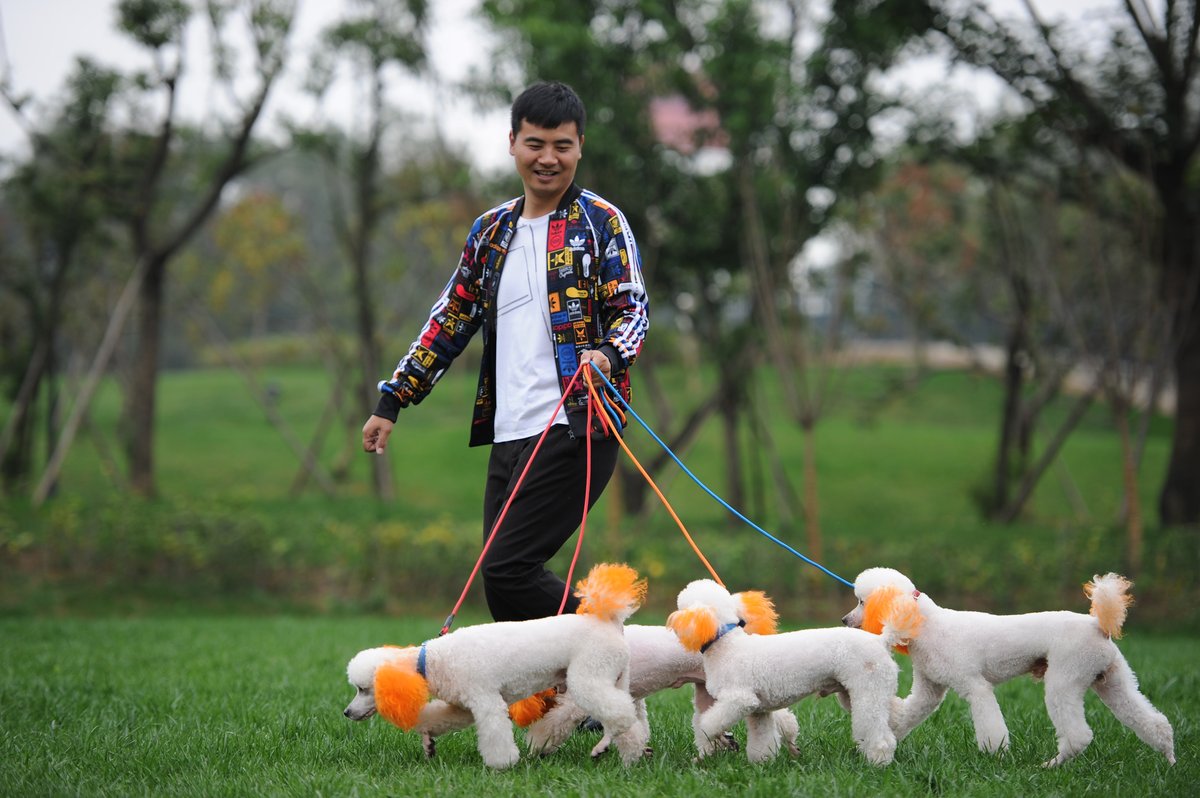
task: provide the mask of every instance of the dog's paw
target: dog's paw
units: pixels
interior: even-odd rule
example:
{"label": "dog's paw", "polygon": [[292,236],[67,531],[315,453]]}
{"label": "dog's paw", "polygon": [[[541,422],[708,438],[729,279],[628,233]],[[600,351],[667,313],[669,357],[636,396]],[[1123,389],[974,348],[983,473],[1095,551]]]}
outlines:
{"label": "dog's paw", "polygon": [[427,733],[422,733],[422,745],[424,753],[427,759],[433,759],[436,754],[436,745],[434,737]]}

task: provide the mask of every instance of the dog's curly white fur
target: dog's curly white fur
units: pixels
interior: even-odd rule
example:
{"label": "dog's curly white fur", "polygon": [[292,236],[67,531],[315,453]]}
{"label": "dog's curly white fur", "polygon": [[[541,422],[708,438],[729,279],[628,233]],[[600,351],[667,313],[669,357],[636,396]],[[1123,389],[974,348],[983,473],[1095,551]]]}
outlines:
{"label": "dog's curly white fur", "polygon": [[860,604],[842,619],[847,626],[863,627],[864,605],[875,591],[888,586],[914,595],[925,622],[920,636],[907,647],[913,663],[913,686],[896,716],[894,727],[897,738],[902,739],[941,705],[948,689],[954,690],[969,703],[979,749],[993,753],[1008,747],[1009,735],[993,687],[1025,673],[1044,678],[1046,708],[1057,733],[1058,754],[1043,764],[1056,767],[1082,751],[1093,739],[1084,714],[1084,695],[1090,686],[1121,722],[1134,731],[1139,738],[1175,764],[1171,722],[1140,693],[1135,675],[1112,639],[1119,636],[1129,602],[1129,581],[1115,574],[1099,575],[1085,588],[1092,601],[1091,616],[1062,610],[1005,616],[945,609],[917,589],[908,577],[890,568],[869,568],[857,576],[854,589]]}
{"label": "dog's curly white fur", "polygon": [[[628,566],[599,565],[577,586],[582,602],[579,613],[517,622],[502,622],[466,627],[424,643],[424,680],[418,678],[419,648],[382,647],[361,651],[348,663],[347,676],[358,692],[343,714],[357,721],[379,712],[405,729],[422,731],[429,754],[434,736],[476,724],[478,747],[485,763],[492,768],[508,768],[520,759],[509,716],[509,704],[544,690],[565,685],[575,702],[610,731],[624,763],[629,764],[641,757],[645,744],[628,689],[629,649],[623,635],[623,623],[640,605],[646,586]],[[384,696],[381,688],[396,692],[381,681],[396,676],[428,692],[414,699]],[[388,715],[385,702],[406,704],[402,722]],[[434,701],[413,707],[431,693]]]}
{"label": "dog's curly white fur", "polygon": [[[687,648],[702,650],[706,685],[715,700],[711,707],[699,715],[694,725],[696,748],[701,759],[713,752],[717,738],[745,717],[747,724],[747,758],[753,762],[768,761],[779,752],[779,734],[771,714],[813,694],[846,693],[851,714],[852,734],[862,754],[876,766],[892,762],[897,741],[888,724],[900,670],[880,637],[859,630],[840,628],[806,630],[777,634],[748,634],[740,625],[746,621],[747,606],[713,580],[700,580],[691,583],[677,596],[677,610],[667,622]],[[899,624],[889,628],[889,642],[905,642],[915,631]]]}
{"label": "dog's curly white fur", "polygon": [[[650,732],[646,698],[658,691],[694,684],[693,704],[695,717],[713,704],[713,698],[706,688],[703,657],[700,653],[685,649],[674,632],[663,626],[625,625],[625,637],[630,649],[629,688],[635,703],[642,736],[649,740]],[[552,754],[576,729],[586,715],[568,692],[557,697],[554,705],[545,715],[530,726],[525,740],[531,751]],[[789,709],[779,709],[772,715],[782,742],[793,756],[799,754],[795,741],[799,731],[796,719]],[[604,735],[591,753],[597,757],[609,748],[612,735],[605,729]]]}

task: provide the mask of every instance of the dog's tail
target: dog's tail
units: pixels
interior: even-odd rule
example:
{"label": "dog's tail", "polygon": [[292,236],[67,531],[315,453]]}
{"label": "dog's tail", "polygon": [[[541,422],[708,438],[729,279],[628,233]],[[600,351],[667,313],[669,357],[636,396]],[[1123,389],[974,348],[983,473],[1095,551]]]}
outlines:
{"label": "dog's tail", "polygon": [[862,629],[872,633],[881,635],[885,644],[890,648],[895,647],[905,651],[908,644],[918,637],[924,620],[916,599],[912,594],[894,585],[887,585],[873,591],[864,604]]}
{"label": "dog's tail", "polygon": [[509,705],[509,716],[518,727],[525,728],[541,718],[554,704],[557,691],[552,688],[535,694]]}
{"label": "dog's tail", "polygon": [[1120,639],[1122,635],[1122,628],[1127,616],[1128,607],[1133,603],[1133,597],[1128,592],[1132,586],[1132,582],[1123,576],[1113,573],[1109,573],[1103,576],[1094,576],[1092,581],[1084,585],[1084,593],[1091,601],[1090,614],[1096,617],[1101,630],[1110,638]]}
{"label": "dog's tail", "polygon": [[421,710],[429,700],[429,690],[427,680],[416,671],[416,649],[403,649],[413,654],[397,657],[377,665],[374,678],[375,700],[378,714],[405,731],[410,731],[416,727]]}
{"label": "dog's tail", "polygon": [[775,634],[777,630],[778,615],[770,598],[763,591],[744,591],[736,594],[732,597],[738,602],[740,609],[738,615],[745,623],[746,633],[764,635]]}
{"label": "dog's tail", "polygon": [[576,613],[592,615],[604,620],[623,622],[640,607],[645,598],[647,587],[646,580],[640,579],[635,569],[625,564],[602,563],[593,567],[586,578],[576,584],[576,595],[582,600]]}

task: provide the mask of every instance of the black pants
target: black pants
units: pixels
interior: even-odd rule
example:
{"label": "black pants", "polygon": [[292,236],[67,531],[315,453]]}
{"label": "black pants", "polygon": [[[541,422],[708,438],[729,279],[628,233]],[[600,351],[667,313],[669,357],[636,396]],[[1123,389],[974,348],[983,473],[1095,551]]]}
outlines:
{"label": "black pants", "polygon": [[[544,566],[573,534],[582,520],[587,464],[587,440],[571,438],[566,425],[552,426],[483,560],[482,571],[487,602],[494,621],[521,620],[556,615],[566,586],[564,581]],[[492,445],[484,494],[484,538],[485,542],[536,446],[539,435],[525,439]],[[598,499],[614,472],[619,444],[613,439],[592,442],[592,472],[588,507]],[[563,612],[574,612],[580,601],[571,594]]]}

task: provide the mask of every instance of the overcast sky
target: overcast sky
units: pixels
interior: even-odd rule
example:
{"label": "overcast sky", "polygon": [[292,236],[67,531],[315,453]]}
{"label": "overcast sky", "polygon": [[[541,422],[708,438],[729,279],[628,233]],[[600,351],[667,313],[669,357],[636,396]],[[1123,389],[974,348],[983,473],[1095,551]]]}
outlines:
{"label": "overcast sky", "polygon": [[[12,88],[43,104],[58,93],[77,56],[87,54],[99,62],[125,70],[148,66],[140,50],[114,29],[114,0],[0,0],[0,75],[7,68]],[[445,90],[438,92],[431,81],[401,80],[394,89],[402,107],[424,123],[430,133],[433,119],[441,119],[440,133],[455,142],[468,145],[480,165],[493,169],[507,163],[507,113],[503,110],[481,113],[475,105]],[[477,0],[439,0],[431,4],[434,16],[430,41],[435,72],[445,86],[462,79],[471,67],[481,65],[487,50],[484,28],[473,16]],[[284,79],[275,87],[265,120],[267,133],[282,112],[305,118],[312,110],[299,88],[317,32],[338,16],[347,4],[342,0],[300,0],[298,16],[290,42],[298,58],[293,58]],[[183,113],[194,120],[216,96],[207,77],[208,69],[199,65],[208,47],[202,25],[193,25],[187,48],[194,64],[181,90]],[[949,77],[942,66],[924,62],[901,72],[897,82],[912,87],[949,81],[973,88],[985,105],[1000,94],[995,82],[966,75],[962,70]],[[1032,0],[1048,19],[1094,14],[1096,9],[1116,7],[1121,0]],[[26,137],[7,107],[0,109],[0,153],[10,154],[21,151]],[[360,89],[347,80],[333,97],[325,112],[349,119]],[[1021,0],[989,0],[999,13],[1025,15]]]}

